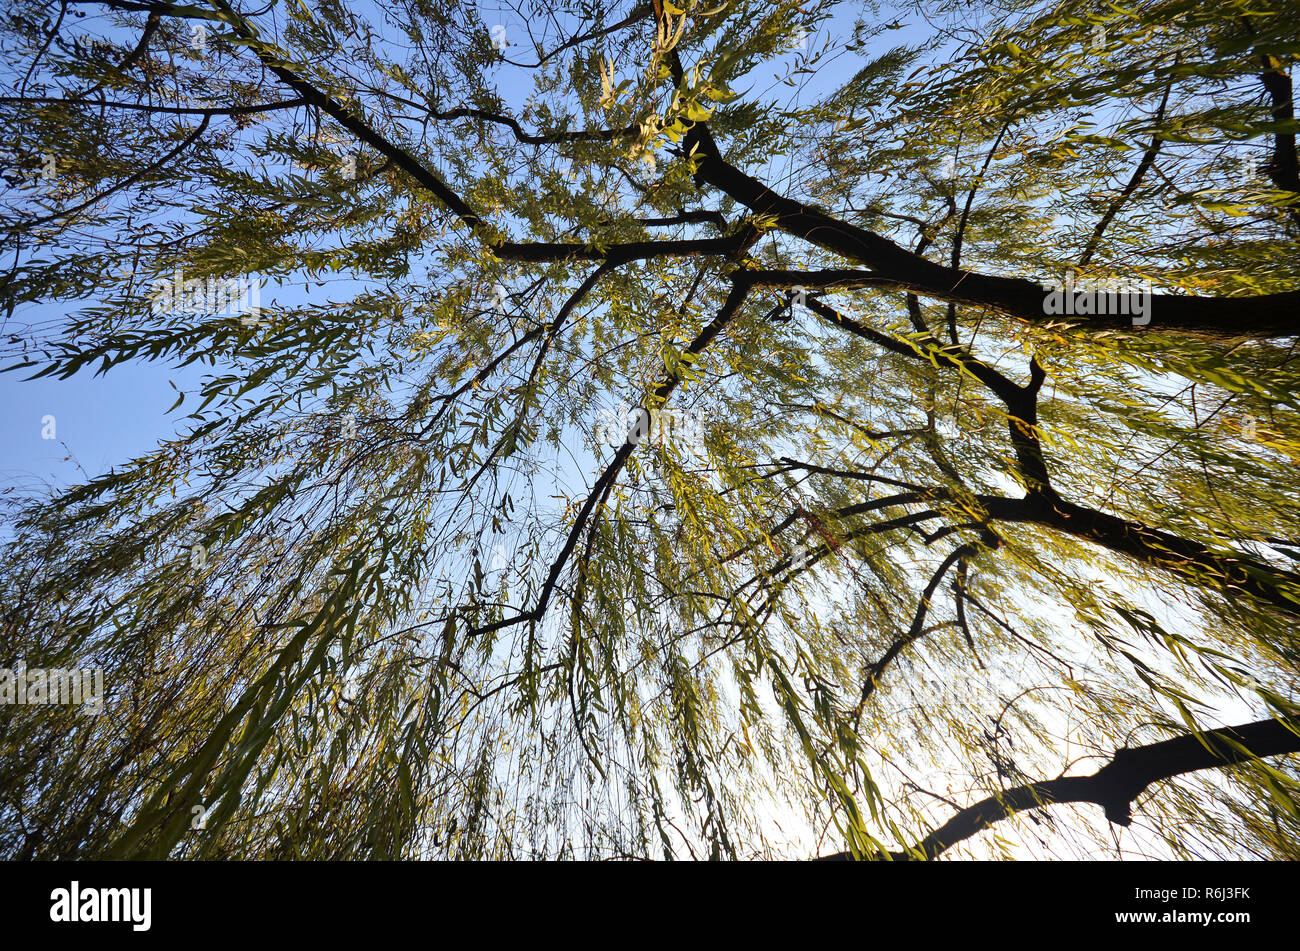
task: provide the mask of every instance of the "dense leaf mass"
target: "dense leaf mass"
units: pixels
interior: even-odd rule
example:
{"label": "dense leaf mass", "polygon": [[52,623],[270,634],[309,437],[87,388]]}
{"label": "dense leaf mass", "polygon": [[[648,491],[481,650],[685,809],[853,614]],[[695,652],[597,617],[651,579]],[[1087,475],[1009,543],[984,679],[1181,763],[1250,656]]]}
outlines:
{"label": "dense leaf mass", "polygon": [[[8,490],[0,563],[0,665],[103,669],[106,711],[0,704],[0,854],[12,857],[392,858],[937,856],[1300,856],[1296,728],[1300,598],[1297,236],[1300,208],[1290,70],[1300,51],[1300,18],[1287,0],[801,2],[758,0],[452,2],[14,0],[3,16],[3,366],[24,378],[127,373],[148,360],[189,373],[157,449],[69,487]],[[1123,801],[1033,809],[1055,777],[1088,777],[1127,747],[1188,756],[1175,768],[1124,772]],[[1272,720],[1225,736],[1218,757],[1166,742],[1228,724]],[[230,281],[261,281],[260,309],[231,312],[216,301]],[[966,830],[959,841],[925,837],[950,820]]]}

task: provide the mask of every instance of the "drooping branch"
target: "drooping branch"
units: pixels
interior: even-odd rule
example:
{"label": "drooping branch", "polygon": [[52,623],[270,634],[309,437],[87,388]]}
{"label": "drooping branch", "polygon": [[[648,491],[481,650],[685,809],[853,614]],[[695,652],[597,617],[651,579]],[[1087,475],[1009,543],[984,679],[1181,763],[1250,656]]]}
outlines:
{"label": "drooping branch", "polygon": [[[296,93],[296,99],[285,101],[312,105],[331,117],[359,140],[377,151],[440,201],[465,224],[475,231],[495,255],[503,259],[527,262],[548,262],[575,259],[601,260],[613,264],[662,255],[730,254],[748,249],[760,235],[748,225],[730,237],[661,242],[635,242],[602,249],[583,243],[525,243],[504,241],[497,237],[489,223],[421,160],[385,136],[355,112],[290,68],[277,47],[260,39],[257,28],[240,15],[224,0],[213,0],[224,18],[267,69]],[[510,124],[519,136],[529,139],[520,126],[507,117],[472,109],[435,114],[435,118],[475,117]],[[538,142],[617,138],[627,130],[602,131],[569,135],[569,139],[537,138]],[[147,5],[149,11],[185,18],[195,16],[192,8],[163,3]],[[108,6],[125,9],[122,0],[102,0]]]}
{"label": "drooping branch", "polygon": [[30,228],[74,215],[91,206],[110,197],[162,168],[196,142],[208,126],[211,116],[203,115],[198,125],[176,146],[159,159],[139,169],[119,182],[81,202],[72,208],[53,213],[24,224]]}
{"label": "drooping branch", "polygon": [[22,97],[0,97],[0,105],[37,104],[61,104],[99,108],[116,108],[162,115],[231,116],[243,116],[306,105],[305,100],[298,98],[246,105],[230,106],[189,107],[115,101],[74,99],[70,98],[26,96]]}
{"label": "drooping branch", "polygon": [[[1086,266],[1091,259],[1109,223],[1137,188],[1146,173],[1154,163],[1162,145],[1160,134],[1156,132],[1125,186],[1098,221],[1079,261],[1080,266]],[[1172,87],[1172,78],[1165,90],[1153,122],[1158,126],[1163,119]]]}
{"label": "drooping branch", "polygon": [[935,591],[953,565],[965,561],[980,551],[984,546],[979,542],[968,542],[957,547],[949,554],[936,570],[921,594],[912,623],[908,631],[893,642],[881,657],[871,664],[865,674],[861,696],[855,712],[855,717],[859,717],[875,689],[879,679],[886,669],[901,652],[923,635],[925,620]]}
{"label": "drooping branch", "polygon": [[[989,521],[1031,523],[1065,533],[1170,573],[1194,587],[1212,586],[1226,594],[1244,593],[1284,613],[1300,617],[1300,574],[1273,566],[1260,559],[1241,553],[1213,549],[1200,542],[1073,503],[1053,494],[1016,498],[979,494],[969,498]],[[955,498],[952,491],[936,486],[923,491],[847,506],[834,514],[845,519],[891,504],[940,501]]]}
{"label": "drooping branch", "polygon": [[519,142],[532,145],[557,144],[580,142],[612,141],[634,135],[638,130],[637,125],[618,129],[572,130],[541,134],[527,132],[517,120],[503,114],[475,108],[460,107],[455,109],[442,111],[426,109],[429,116],[436,120],[451,120],[463,118],[475,118],[505,126],[511,130]]}
{"label": "drooping branch", "polygon": [[1016,500],[1001,507],[995,518],[1039,524],[1092,542],[1113,552],[1120,553],[1171,572],[1193,586],[1212,585],[1227,594],[1243,592],[1290,615],[1300,616],[1300,574],[1274,567],[1260,560],[1240,553],[1219,551],[1195,541],[1067,501],[1053,494],[1050,499],[1042,496]]}
{"label": "drooping branch", "polygon": [[[955,269],[960,266],[964,239],[974,200],[991,163],[1007,132],[1011,128],[1012,119],[1005,122],[988,151],[980,171],[967,193],[964,204],[953,238],[950,259],[950,266]],[[956,346],[959,342],[956,318],[956,303],[949,300],[947,310],[947,322],[951,343]]]}
{"label": "drooping branch", "polygon": [[[561,574],[579,542],[589,522],[598,515],[601,502],[607,490],[619,476],[638,443],[628,438],[617,450],[596,481],[574,519],[561,550],[553,561],[532,609],[488,624],[474,630],[476,635],[490,633],[516,624],[537,622],[544,616]],[[739,313],[752,287],[742,274],[734,277],[729,293],[714,318],[703,328],[683,351],[683,364],[700,355]],[[667,374],[651,395],[657,405],[665,402],[682,382],[681,369]]]}
{"label": "drooping branch", "polygon": [[729,255],[745,251],[758,239],[761,233],[749,226],[744,226],[731,236],[714,238],[629,242],[604,248],[578,243],[527,243],[507,242],[494,246],[493,253],[501,259],[524,262],[548,262],[570,260],[596,260],[615,265],[662,256],[688,257],[706,255]]}
{"label": "drooping branch", "polygon": [[[973,377],[990,390],[1007,408],[1010,437],[1016,452],[1023,484],[1029,494],[1052,494],[1046,463],[1037,433],[1037,395],[1045,379],[1045,371],[1035,358],[1030,361],[1030,380],[1024,385],[1017,384],[993,367],[969,353],[961,346],[944,346],[929,332],[918,340],[900,339],[870,328],[815,299],[808,299],[804,302],[810,311],[835,326],[850,332],[895,353],[957,368]],[[799,278],[800,272],[770,272],[762,280],[776,280],[777,276]],[[840,279],[850,285],[856,282],[854,278],[846,276]],[[839,272],[806,272],[810,274],[835,274]]]}
{"label": "drooping branch", "polygon": [[531,145],[562,144],[580,142],[607,142],[632,136],[640,132],[640,126],[632,125],[617,129],[599,129],[567,130],[538,133],[529,133],[516,119],[504,113],[473,107],[458,107],[441,111],[428,103],[423,103],[371,85],[368,91],[387,100],[416,109],[434,121],[452,121],[460,119],[475,119],[504,126],[510,130],[519,143]]}
{"label": "drooping branch", "polygon": [[[156,12],[151,12],[147,17],[145,26],[137,43],[117,65],[111,68],[111,72],[121,78],[145,55],[152,39],[159,30],[162,20]],[[107,82],[107,78],[98,82],[72,98],[80,100],[103,89]]]}
{"label": "drooping branch", "polygon": [[[1300,752],[1300,715],[1278,719],[1270,719],[1183,736],[1137,748],[1122,748],[1100,771],[1088,776],[1063,777],[1019,787],[988,798],[962,810],[908,850],[889,853],[886,857],[893,860],[932,859],[957,844],[1017,812],[1063,803],[1093,803],[1103,806],[1107,820],[1125,827],[1131,823],[1130,803],[1150,785],[1190,772],[1257,761],[1274,756]],[[851,852],[818,857],[822,860],[852,860]]]}
{"label": "drooping branch", "polygon": [[[1300,574],[1273,566],[1262,560],[1242,553],[1212,549],[1200,542],[1070,502],[1054,494],[1015,498],[978,494],[969,497],[969,502],[979,507],[986,521],[1031,523],[1065,533],[1170,573],[1194,587],[1212,586],[1227,594],[1244,593],[1287,614],[1300,617]],[[956,499],[954,493],[940,486],[924,490],[850,505],[835,512],[836,517],[848,518],[888,506]],[[926,518],[937,517],[937,512],[927,511]]]}
{"label": "drooping branch", "polygon": [[[419,160],[378,132],[333,97],[328,95],[290,69],[272,46],[261,40],[255,28],[235,12],[225,0],[212,0],[222,12],[223,17],[260,60],[264,67],[292,89],[299,97],[328,115],[364,143],[382,154],[398,167],[414,177],[419,184],[434,195],[468,226],[476,231],[490,232],[489,225],[478,213]],[[156,6],[169,15],[188,16],[188,8],[177,8],[168,3]],[[117,0],[111,0],[109,5],[118,6]]]}
{"label": "drooping branch", "polygon": [[540,55],[537,63],[533,64],[518,63],[502,56],[503,61],[521,68],[540,68],[549,60],[566,50],[591,40],[598,39],[646,19],[656,12],[653,3],[641,3],[629,15],[615,24],[572,37],[545,54]]}

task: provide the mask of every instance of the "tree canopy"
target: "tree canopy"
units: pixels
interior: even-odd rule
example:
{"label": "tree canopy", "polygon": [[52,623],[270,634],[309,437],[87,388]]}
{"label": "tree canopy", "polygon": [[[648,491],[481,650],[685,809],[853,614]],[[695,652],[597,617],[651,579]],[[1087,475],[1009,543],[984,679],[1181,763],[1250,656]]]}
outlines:
{"label": "tree canopy", "polygon": [[[158,448],[70,486],[8,493],[0,562],[0,665],[104,669],[105,713],[0,704],[0,852],[11,857],[497,858],[1195,856],[1300,858],[1300,549],[1297,244],[1300,206],[1290,68],[1300,50],[1300,19],[1284,0],[798,2],[745,0],[341,3],[337,1],[15,0],[4,16],[4,368],[28,378],[130,373],[144,362],[203,370],[180,394]],[[242,311],[219,303],[235,281]]]}

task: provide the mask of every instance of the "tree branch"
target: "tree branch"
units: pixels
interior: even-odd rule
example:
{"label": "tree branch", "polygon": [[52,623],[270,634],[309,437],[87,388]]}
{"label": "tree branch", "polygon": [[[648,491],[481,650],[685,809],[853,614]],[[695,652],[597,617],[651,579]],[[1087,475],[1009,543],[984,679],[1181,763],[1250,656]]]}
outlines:
{"label": "tree branch", "polygon": [[862,711],[874,691],[880,676],[893,660],[907,647],[922,635],[925,621],[933,595],[943,578],[956,562],[965,562],[984,547],[980,542],[969,542],[955,548],[945,559],[934,573],[922,593],[911,626],[906,634],[896,639],[879,659],[870,665],[866,673],[860,699],[855,711],[855,719],[861,716]]}
{"label": "tree branch", "polygon": [[[724,160],[708,128],[701,122],[690,127],[683,144],[683,153],[693,157],[696,185],[713,185],[762,216],[770,216],[781,230],[868,267],[899,289],[952,302],[983,306],[1031,322],[1059,322],[1059,316],[1045,313],[1043,286],[1025,279],[982,274],[932,263],[882,236],[843,221],[820,210],[781,195]],[[1293,336],[1300,328],[1296,315],[1300,291],[1241,298],[1221,298],[1159,294],[1151,294],[1151,328],[1226,339]],[[1087,325],[1098,329],[1132,325],[1129,315],[1091,315]]]}
{"label": "tree branch", "polygon": [[[889,853],[886,858],[903,861],[919,857],[931,860],[958,843],[1017,812],[1063,803],[1094,803],[1102,806],[1108,820],[1124,827],[1131,823],[1130,803],[1151,784],[1190,772],[1261,760],[1269,757],[1300,752],[1300,715],[1279,719],[1270,719],[1183,736],[1141,747],[1120,749],[1103,769],[1089,776],[1062,777],[1015,788],[965,808],[908,850]],[[852,860],[852,853],[845,852],[819,857],[823,861]]]}
{"label": "tree branch", "polygon": [[[1300,163],[1297,159],[1296,138],[1294,132],[1277,132],[1274,136],[1274,152],[1266,170],[1277,188],[1300,193]],[[1289,123],[1294,119],[1293,90],[1292,80],[1275,57],[1265,56],[1266,71],[1259,76],[1271,99],[1273,121],[1277,123]],[[1292,205],[1300,205],[1300,197]]]}
{"label": "tree branch", "polygon": [[[1081,267],[1088,264],[1098,245],[1105,230],[1115,215],[1136,189],[1144,176],[1153,164],[1162,144],[1161,136],[1156,132],[1129,180],[1120,194],[1109,207],[1098,222],[1079,261]],[[1165,90],[1153,122],[1158,126],[1163,119],[1172,86],[1172,78]]]}

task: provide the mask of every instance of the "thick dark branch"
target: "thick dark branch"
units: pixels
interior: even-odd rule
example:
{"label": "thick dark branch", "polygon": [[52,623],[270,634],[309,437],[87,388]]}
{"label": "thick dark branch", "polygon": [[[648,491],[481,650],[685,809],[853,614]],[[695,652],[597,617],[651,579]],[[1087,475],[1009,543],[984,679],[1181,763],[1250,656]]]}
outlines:
{"label": "thick dark branch", "polygon": [[[643,242],[620,246],[617,250],[601,251],[584,244],[547,243],[525,244],[491,239],[491,226],[437,175],[412,154],[390,141],[342,104],[290,69],[276,49],[260,40],[256,28],[236,13],[225,0],[214,0],[223,17],[247,43],[265,67],[293,90],[301,101],[316,107],[331,117],[360,140],[382,154],[448,207],[456,216],[486,239],[490,248],[502,259],[537,262],[576,258],[605,261],[615,264],[659,254],[723,254],[747,248],[758,238],[758,232],[746,227],[731,238],[702,239],[698,242]],[[146,8],[169,15],[192,16],[190,8],[153,3]],[[523,130],[507,118],[475,110],[459,111],[512,124],[521,135]],[[107,5],[124,8],[120,0],[106,0]]]}
{"label": "thick dark branch", "polygon": [[[1046,374],[1036,359],[1030,361],[1030,381],[1022,387],[992,367],[958,347],[945,347],[931,334],[914,341],[902,340],[867,327],[818,300],[808,298],[804,303],[809,310],[826,321],[895,353],[956,367],[968,373],[992,391],[1007,407],[1010,436],[1017,453],[1023,483],[1030,494],[1049,493],[1051,488],[1045,461],[1037,434],[1037,396]],[[838,275],[826,279],[843,281],[840,286],[854,283],[853,272],[763,272],[755,280],[769,282],[810,275]]]}
{"label": "thick dark branch", "polygon": [[689,211],[683,210],[673,216],[637,219],[636,223],[645,227],[659,227],[687,223],[696,223],[700,224],[709,223],[717,225],[721,229],[727,229],[728,221],[720,211],[703,209]]}
{"label": "thick dark branch", "polygon": [[[213,0],[237,34],[246,41],[265,67],[293,90],[299,97],[328,115],[359,139],[382,154],[440,200],[466,224],[477,231],[490,229],[488,223],[436,175],[409,153],[388,140],[338,102],[292,71],[267,44],[260,40],[255,29],[234,11],[225,0]],[[164,13],[189,15],[189,8],[176,8],[167,3],[149,7]],[[110,5],[121,6],[118,0],[112,0]]]}
{"label": "thick dark branch", "polygon": [[[696,164],[695,181],[700,185],[713,185],[762,216],[772,216],[780,229],[868,267],[903,290],[948,301],[988,307],[1030,322],[1059,322],[1060,316],[1046,314],[1044,288],[1030,280],[975,273],[930,262],[884,237],[838,219],[822,211],[778,194],[724,160],[706,125],[696,123],[687,134],[683,147]],[[1300,330],[1300,321],[1296,316],[1300,303],[1300,291],[1243,298],[1219,298],[1158,294],[1150,295],[1150,328],[1224,338],[1292,336]],[[1129,315],[1094,315],[1088,318],[1090,326],[1108,329],[1132,326]]]}
{"label": "thick dark branch", "polygon": [[[1290,615],[1300,615],[1300,574],[1281,569],[1242,553],[1218,551],[1196,541],[1066,501],[1047,485],[1021,499],[984,495],[969,496],[969,502],[981,508],[988,521],[1032,523],[1066,533],[1171,573],[1197,588],[1212,585],[1227,594],[1242,592]],[[847,505],[834,513],[837,518],[848,518],[895,505],[939,502],[959,498],[950,490],[940,486]],[[867,473],[857,474],[801,465],[826,475],[866,479]]]}
{"label": "thick dark branch", "polygon": [[202,19],[220,21],[225,19],[220,13],[191,6],[183,6],[157,0],[66,0],[68,5],[100,5],[124,11],[146,12],[189,19]]}
{"label": "thick dark branch", "polygon": [[1193,586],[1215,586],[1225,593],[1243,592],[1288,614],[1300,616],[1300,574],[1284,570],[1243,554],[1217,551],[1195,541],[1069,502],[1053,494],[1017,500],[1003,500],[989,513],[994,519],[1035,523],[1090,541],[1113,552],[1124,554],[1174,573]]}
{"label": "thick dark branch", "polygon": [[631,126],[620,129],[608,129],[563,131],[538,134],[529,133],[513,117],[480,109],[463,107],[445,111],[434,110],[409,100],[402,100],[427,112],[430,117],[436,120],[452,120],[462,118],[474,118],[506,126],[511,129],[517,140],[522,143],[535,145],[598,141],[611,141],[637,134],[638,126]]}
{"label": "thick dark branch", "polygon": [[185,107],[126,102],[50,97],[29,97],[0,97],[0,105],[10,105],[40,103],[47,104],[64,104],[87,108],[107,107],[169,115],[195,115],[202,116],[247,115],[307,105],[304,99],[289,99],[257,104],[240,106]]}
{"label": "thick dark branch", "polygon": [[662,256],[730,255],[744,252],[761,236],[757,230],[747,226],[730,236],[715,238],[631,242],[603,248],[575,242],[533,243],[506,242],[495,246],[492,250],[496,256],[504,260],[535,262],[546,262],[566,260],[595,260],[617,265],[632,261]]}
{"label": "thick dark branch", "polygon": [[[1091,776],[1064,777],[1015,788],[962,810],[907,851],[889,853],[889,859],[934,858],[955,845],[1016,812],[1062,803],[1094,803],[1102,806],[1109,821],[1126,827],[1131,822],[1130,803],[1151,784],[1190,772],[1257,761],[1269,757],[1300,752],[1300,717],[1292,716],[1279,720],[1269,719],[1187,735],[1141,747],[1120,749],[1106,766]],[[851,860],[851,853],[844,852],[824,857],[820,860]]]}
{"label": "thick dark branch", "polygon": [[[1271,179],[1278,188],[1300,193],[1300,163],[1297,159],[1296,138],[1294,132],[1277,132],[1274,137],[1274,153],[1266,169]],[[1291,78],[1273,57],[1265,57],[1265,64],[1268,69],[1260,77],[1272,101],[1272,118],[1275,123],[1290,123],[1294,118],[1293,87]]]}
{"label": "thick dark branch", "polygon": [[[805,304],[817,315],[893,352],[945,361],[971,373],[999,397],[1007,407],[1009,427],[1027,497],[1021,500],[979,496],[991,519],[1037,523],[1067,533],[1171,572],[1194,585],[1212,584],[1224,591],[1242,591],[1289,614],[1300,615],[1300,575],[1276,568],[1246,555],[1216,551],[1200,543],[1063,500],[1052,486],[1037,432],[1037,396],[1046,376],[1037,360],[1031,360],[1029,383],[1020,387],[992,368],[963,352],[939,347],[933,339],[908,343],[855,322],[819,301],[809,299]],[[776,280],[776,271],[755,277],[756,282]],[[846,282],[851,272],[823,272]],[[780,272],[779,278],[799,277],[800,272]]]}

